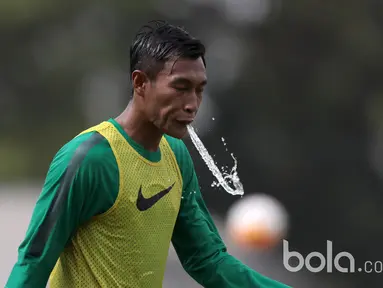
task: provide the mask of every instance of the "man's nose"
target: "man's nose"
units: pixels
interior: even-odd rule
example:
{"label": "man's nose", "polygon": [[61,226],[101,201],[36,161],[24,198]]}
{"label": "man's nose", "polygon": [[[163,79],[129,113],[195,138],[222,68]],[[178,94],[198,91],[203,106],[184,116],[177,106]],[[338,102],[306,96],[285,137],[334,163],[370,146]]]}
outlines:
{"label": "man's nose", "polygon": [[195,95],[191,95],[188,100],[184,107],[185,112],[187,112],[189,114],[196,114],[197,111],[199,106],[198,99],[198,97],[193,93]]}

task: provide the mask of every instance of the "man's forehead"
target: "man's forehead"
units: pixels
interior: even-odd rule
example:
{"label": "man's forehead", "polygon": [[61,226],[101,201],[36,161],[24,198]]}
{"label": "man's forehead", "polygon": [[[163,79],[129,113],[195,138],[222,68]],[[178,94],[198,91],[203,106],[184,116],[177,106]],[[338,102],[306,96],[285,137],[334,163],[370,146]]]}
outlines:
{"label": "man's forehead", "polygon": [[206,78],[206,71],[205,66],[201,58],[195,59],[191,59],[180,58],[166,62],[162,71],[161,72],[169,77],[192,76],[197,77],[201,77]]}

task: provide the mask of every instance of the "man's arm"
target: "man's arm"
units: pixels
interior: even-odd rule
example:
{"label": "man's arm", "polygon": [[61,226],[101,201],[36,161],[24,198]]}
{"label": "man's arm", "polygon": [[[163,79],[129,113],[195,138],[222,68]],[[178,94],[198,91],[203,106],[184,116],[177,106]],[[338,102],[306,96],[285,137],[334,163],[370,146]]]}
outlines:
{"label": "man's arm", "polygon": [[108,147],[101,136],[95,133],[89,133],[76,138],[64,146],[56,155],[51,164],[41,193],[35,206],[29,226],[24,239],[19,248],[18,259],[6,284],[6,288],[41,288],[46,287],[49,277],[61,253],[75,231],[77,227],[95,215],[106,211],[114,202],[113,195],[107,195],[103,189],[103,184],[108,182],[106,178],[115,179],[115,177],[108,177],[116,168],[110,157],[105,157],[108,152]]}
{"label": "man's arm", "polygon": [[286,288],[287,286],[264,276],[253,270],[228,253],[225,244],[221,238],[201,195],[197,177],[194,170],[194,166],[190,156],[185,146],[183,156],[178,153],[178,161],[181,166],[181,171],[184,181],[184,188],[179,215],[176,224],[172,240],[174,246],[182,265],[188,274],[199,283],[205,287],[210,288],[242,288],[246,287],[263,288]]}

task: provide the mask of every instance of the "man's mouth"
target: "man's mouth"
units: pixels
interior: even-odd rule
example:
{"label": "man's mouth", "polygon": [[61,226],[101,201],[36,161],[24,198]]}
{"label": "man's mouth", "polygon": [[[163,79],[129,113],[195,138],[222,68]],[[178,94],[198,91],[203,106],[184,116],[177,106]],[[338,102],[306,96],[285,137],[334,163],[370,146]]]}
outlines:
{"label": "man's mouth", "polygon": [[186,119],[182,120],[176,120],[177,122],[183,125],[187,125],[191,124],[194,120],[195,119]]}

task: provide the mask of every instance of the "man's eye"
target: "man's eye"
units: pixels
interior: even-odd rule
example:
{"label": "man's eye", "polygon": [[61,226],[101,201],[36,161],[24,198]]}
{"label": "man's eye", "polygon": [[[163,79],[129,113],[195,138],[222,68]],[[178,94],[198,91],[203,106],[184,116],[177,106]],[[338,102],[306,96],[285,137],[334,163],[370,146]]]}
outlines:
{"label": "man's eye", "polygon": [[190,88],[186,87],[179,86],[174,88],[178,91],[184,92],[190,90],[188,89]]}

